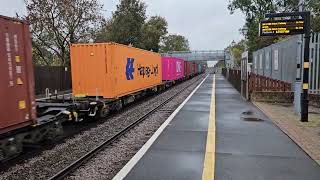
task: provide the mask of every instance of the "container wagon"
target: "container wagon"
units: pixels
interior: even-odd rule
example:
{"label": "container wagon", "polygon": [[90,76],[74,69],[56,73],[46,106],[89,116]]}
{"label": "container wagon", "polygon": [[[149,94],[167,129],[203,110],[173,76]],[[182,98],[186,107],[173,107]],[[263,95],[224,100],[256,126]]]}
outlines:
{"label": "container wagon", "polygon": [[196,69],[196,65],[195,62],[187,61],[185,61],[185,78],[190,78],[194,76],[195,76]]}
{"label": "container wagon", "polygon": [[199,74],[204,73],[204,72],[206,68],[204,63],[198,63],[197,66],[197,73]]}
{"label": "container wagon", "polygon": [[178,58],[170,57],[162,57],[162,80],[165,81],[169,81],[173,82],[178,80],[182,80],[184,76],[184,60]]}
{"label": "container wagon", "polygon": [[80,98],[95,98],[97,101],[91,104],[95,105],[90,108],[89,116],[94,116],[98,113],[99,117],[104,117],[111,111],[121,109],[123,105],[133,102],[137,98],[145,94],[149,91],[156,91],[163,88],[162,79],[162,73],[161,58],[160,54],[127,46],[114,43],[90,43],[86,44],[72,44],[70,50],[71,58],[72,84],[73,96]]}
{"label": "container wagon", "polygon": [[32,51],[30,34],[28,24],[24,21],[2,16],[0,16],[0,69],[0,95],[1,99],[0,104],[0,159],[1,161],[10,157],[22,151],[22,145],[26,143],[34,143],[40,141],[44,136],[48,136],[52,131],[51,127],[59,126],[59,124],[51,123],[56,120],[59,115],[49,115],[40,118],[36,116],[36,105],[34,91],[34,83],[32,59]]}
{"label": "container wagon", "polygon": [[80,121],[89,116],[98,118],[105,117],[112,111],[121,109],[123,105],[128,104],[148,94],[160,91],[166,88],[168,84],[167,80],[175,80],[185,77],[192,78],[195,74],[195,63],[191,62],[185,62],[180,59],[173,60],[167,63],[174,65],[165,70],[167,75],[163,82],[163,75],[162,64],[160,54],[118,44],[114,43],[82,44],[75,44],[70,46],[70,51],[73,87],[72,88],[74,97],[64,98],[53,98],[35,101],[34,92],[34,82],[32,62],[32,51],[30,34],[28,25],[26,22],[2,16],[0,16],[0,38],[5,41],[0,41],[0,58],[4,61],[0,61],[0,95],[1,99],[0,106],[0,161],[8,159],[22,152],[24,144],[34,144],[46,139],[53,139],[62,134],[62,123],[66,121]]}
{"label": "container wagon", "polygon": [[197,65],[197,72],[198,74],[202,73],[202,64],[200,63],[198,64]]}
{"label": "container wagon", "polygon": [[200,68],[199,67],[200,63],[199,62],[195,62],[195,73],[196,75],[200,74]]}

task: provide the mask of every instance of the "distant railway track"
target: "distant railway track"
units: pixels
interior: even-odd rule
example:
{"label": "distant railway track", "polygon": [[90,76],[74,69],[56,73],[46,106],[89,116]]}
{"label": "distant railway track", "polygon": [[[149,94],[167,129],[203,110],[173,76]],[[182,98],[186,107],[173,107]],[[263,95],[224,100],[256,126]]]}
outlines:
{"label": "distant railway track", "polygon": [[168,98],[163,102],[147,112],[135,121],[126,127],[116,134],[100,144],[90,151],[57,173],[48,179],[53,180],[58,180],[62,179],[66,177],[73,172],[78,168],[87,162],[97,154],[104,149],[109,146],[125,134],[142,122],[146,119],[151,115],[159,110],[173,99],[178,95],[194,84],[191,83],[186,87],[177,92]]}

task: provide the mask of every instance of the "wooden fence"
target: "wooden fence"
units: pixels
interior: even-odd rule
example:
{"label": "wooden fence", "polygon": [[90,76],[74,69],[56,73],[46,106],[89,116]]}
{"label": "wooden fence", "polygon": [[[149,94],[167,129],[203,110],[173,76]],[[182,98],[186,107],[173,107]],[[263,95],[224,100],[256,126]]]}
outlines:
{"label": "wooden fence", "polygon": [[36,95],[42,94],[46,94],[45,93],[46,88],[50,88],[49,89],[52,94],[55,90],[60,91],[66,91],[71,90],[72,85],[70,68],[58,66],[36,66],[34,67],[35,87],[35,91]]}
{"label": "wooden fence", "polygon": [[239,93],[241,90],[241,71],[239,70],[233,69],[229,69],[228,76],[228,80],[234,87]]}
{"label": "wooden fence", "polygon": [[227,77],[227,69],[226,68],[222,68],[222,71],[221,72],[224,77]]}
{"label": "wooden fence", "polygon": [[[267,77],[261,75],[253,74],[255,73],[250,73],[248,78],[249,84],[249,93],[256,91],[281,91],[283,92],[288,91],[292,91],[292,87],[291,84],[283,81],[277,80]],[[241,70],[231,69],[227,69],[223,68],[222,71],[223,76],[240,92],[241,90]]]}
{"label": "wooden fence", "polygon": [[292,87],[291,84],[283,81],[277,80],[267,77],[261,75],[253,74],[255,73],[250,73],[249,78],[249,92],[258,91],[281,91],[283,92],[288,91],[292,91]]}

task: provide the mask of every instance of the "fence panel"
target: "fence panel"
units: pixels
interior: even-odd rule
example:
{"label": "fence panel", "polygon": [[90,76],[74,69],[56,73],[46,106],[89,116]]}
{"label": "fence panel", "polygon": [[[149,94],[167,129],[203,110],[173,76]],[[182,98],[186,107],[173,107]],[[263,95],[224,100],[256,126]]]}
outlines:
{"label": "fence panel", "polygon": [[309,78],[310,86],[310,93],[320,94],[320,33],[313,33],[311,37],[310,48],[310,60],[311,64],[310,69],[310,74]]}
{"label": "fence panel", "polygon": [[[269,46],[253,52],[253,68],[252,72],[264,76],[294,84],[296,82],[296,78],[300,78],[301,74],[298,70],[297,74],[297,64],[301,64],[301,59],[303,56],[303,49],[304,39],[301,35],[297,35],[289,38],[283,41],[273,44]],[[320,94],[320,33],[312,33],[310,43],[310,60],[309,81],[310,93]]]}
{"label": "fence panel", "polygon": [[71,78],[71,73],[67,67],[55,66],[36,66],[34,67],[35,85],[35,92],[37,95],[40,94],[45,94],[45,88],[49,88],[50,92],[54,92],[54,90],[60,91],[64,91],[71,90],[72,85]]}
{"label": "fence panel", "polygon": [[228,73],[228,81],[233,85],[236,90],[240,92],[241,90],[241,70],[231,69],[226,70],[230,72],[226,73],[227,75]]}
{"label": "fence panel", "polygon": [[254,91],[291,91],[291,84],[286,82],[274,79],[273,79],[260,75],[254,73],[250,73],[249,78],[249,91],[250,93]]}

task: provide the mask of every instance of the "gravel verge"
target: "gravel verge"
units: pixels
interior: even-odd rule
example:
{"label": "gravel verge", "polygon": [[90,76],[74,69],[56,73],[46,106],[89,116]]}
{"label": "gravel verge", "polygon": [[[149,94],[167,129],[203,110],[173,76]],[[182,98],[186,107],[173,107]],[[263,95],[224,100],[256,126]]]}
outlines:
{"label": "gravel verge", "polygon": [[45,151],[38,156],[25,161],[24,163],[18,164],[10,168],[6,171],[2,172],[0,179],[47,179],[55,174],[71,163],[85,154],[102,142],[108,139],[146,113],[164,101],[169,97],[192,84],[195,84],[201,77],[195,77],[195,78],[180,84],[160,94],[118,114],[105,120],[105,122],[92,129],[83,132],[69,139],[66,139],[64,143],[56,145],[54,148]]}

